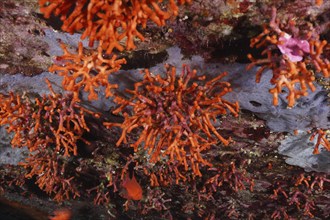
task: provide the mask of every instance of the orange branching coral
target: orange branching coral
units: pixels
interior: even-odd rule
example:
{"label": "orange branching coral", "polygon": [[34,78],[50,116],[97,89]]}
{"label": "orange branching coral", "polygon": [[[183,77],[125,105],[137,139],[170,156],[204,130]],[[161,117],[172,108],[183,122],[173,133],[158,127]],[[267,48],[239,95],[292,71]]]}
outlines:
{"label": "orange branching coral", "polygon": [[229,110],[234,116],[238,116],[238,103],[231,103],[221,97],[232,90],[229,83],[220,81],[227,73],[223,73],[209,81],[205,82],[205,76],[197,76],[197,70],[190,71],[188,67],[184,64],[182,72],[177,78],[176,74],[176,68],[166,65],[166,77],[156,76],[146,69],[144,72],[144,80],[135,84],[134,90],[126,90],[127,93],[132,95],[130,99],[126,99],[117,95],[114,100],[120,106],[112,113],[116,114],[123,113],[124,119],[124,123],[104,123],[106,127],[110,128],[116,126],[122,128],[122,134],[116,145],[127,142],[126,136],[135,129],[141,129],[138,140],[130,145],[137,151],[142,148],[146,149],[150,157],[150,162],[155,163],[162,157],[168,156],[170,162],[176,162],[186,170],[190,167],[196,176],[201,176],[199,165],[212,166],[209,162],[203,158],[203,153],[213,145],[217,144],[219,140],[225,145],[230,144],[230,139],[226,139],[219,134],[213,123],[219,115],[225,115]]}
{"label": "orange branching coral", "polygon": [[73,182],[74,177],[69,175],[68,168],[68,162],[60,155],[57,152],[50,149],[38,149],[29,155],[26,161],[19,163],[27,170],[29,170],[25,177],[28,178],[36,177],[36,183],[40,189],[50,195],[54,195],[53,199],[56,201],[70,200],[71,196],[75,198],[80,196],[78,190]]}
{"label": "orange branching coral", "polygon": [[314,149],[313,154],[319,154],[319,146],[321,145],[325,147],[329,152],[330,150],[330,142],[328,138],[327,140],[327,135],[328,135],[325,130],[319,129],[314,129],[310,138],[311,142],[317,135],[317,140]]}
{"label": "orange branching coral", "polygon": [[67,157],[78,154],[77,144],[78,140],[86,142],[82,137],[84,133],[89,131],[84,117],[85,113],[93,114],[97,118],[97,114],[93,113],[88,110],[81,107],[73,99],[72,94],[61,95],[54,92],[51,87],[47,80],[51,93],[40,98],[37,98],[33,101],[26,96],[15,95],[12,93],[8,96],[0,95],[1,102],[0,105],[0,126],[8,125],[6,128],[8,132],[13,132],[13,137],[11,144],[15,147],[27,147],[31,153],[20,165],[29,170],[25,176],[28,178],[36,177],[36,182],[40,188],[49,194],[55,194],[54,199],[58,201],[65,199],[69,199],[70,195],[79,196],[79,193],[71,182],[73,178],[66,170],[68,162]]}
{"label": "orange branching coral", "polygon": [[111,73],[118,71],[121,67],[121,65],[126,63],[126,59],[119,59],[114,55],[109,58],[104,58],[102,52],[102,48],[98,46],[98,50],[92,51],[89,55],[84,50],[81,41],[78,46],[78,53],[76,54],[69,52],[65,45],[61,42],[61,46],[64,52],[62,56],[57,57],[58,61],[63,64],[53,64],[49,69],[50,72],[56,72],[63,77],[62,85],[65,90],[70,91],[74,94],[74,99],[79,101],[79,92],[82,88],[85,92],[89,93],[88,98],[90,100],[98,100],[98,95],[96,91],[98,87],[105,86],[105,93],[106,97],[112,96],[112,89],[117,87],[117,85],[110,84],[108,78]]}
{"label": "orange branching coral", "polygon": [[[269,25],[264,27],[264,31],[256,37],[251,39],[250,47],[265,48],[261,54],[267,57],[263,59],[254,59],[250,53],[248,56],[252,63],[246,68],[249,69],[256,65],[261,65],[261,67],[256,74],[256,82],[260,82],[262,74],[266,69],[271,69],[273,76],[270,82],[276,86],[268,91],[274,95],[273,104],[278,105],[279,94],[283,93],[283,88],[287,88],[288,92],[287,98],[288,102],[288,107],[293,107],[295,100],[302,96],[308,95],[308,89],[315,92],[314,80],[315,82],[315,76],[314,72],[321,72],[325,77],[329,77],[330,65],[329,60],[322,55],[324,50],[328,45],[327,40],[319,41],[318,36],[314,36],[310,33],[303,39],[297,36],[297,29],[292,21],[287,24],[281,23],[276,19],[276,10],[273,8],[273,17]],[[286,32],[281,29],[287,28]],[[290,31],[292,33],[286,33]]]}
{"label": "orange branching coral", "polygon": [[150,185],[154,187],[161,186],[166,186],[174,184],[179,184],[180,180],[181,181],[185,182],[190,180],[189,177],[190,176],[187,172],[183,172],[182,169],[179,169],[178,164],[180,162],[167,161],[166,162],[158,164],[157,166],[153,166],[150,168],[144,167],[143,170],[144,174],[150,178]]}
{"label": "orange branching coral", "polygon": [[[81,107],[72,99],[72,95],[68,94],[64,96],[55,93],[51,88],[51,95],[45,95],[41,98],[37,98],[32,102],[27,96],[21,97],[12,93],[11,92],[8,98],[3,95],[0,96],[2,101],[0,104],[0,126],[7,125],[7,129],[8,133],[13,132],[14,134],[11,144],[15,147],[22,147],[26,146],[31,151],[35,151],[39,149],[46,149],[51,146],[54,146],[56,151],[59,152],[65,156],[77,155],[77,147],[76,143],[78,140],[82,140],[82,134],[87,131],[89,131],[84,118],[84,114],[89,111]],[[51,84],[47,81],[49,85]]]}
{"label": "orange branching coral", "polygon": [[60,0],[39,0],[40,10],[47,19],[52,13],[60,17],[63,22],[62,30],[71,33],[78,31],[83,30],[82,39],[89,37],[90,46],[92,46],[95,40],[103,42],[102,47],[109,55],[115,47],[120,51],[124,49],[120,41],[126,38],[126,50],[135,49],[134,37],[138,37],[140,40],[144,40],[143,36],[137,29],[138,25],[146,26],[148,20],[151,20],[159,26],[165,25],[165,21],[173,16],[177,16],[178,12],[178,5],[191,2],[191,0],[168,0],[168,9],[164,10],[160,4],[163,0],[109,0],[105,1],[95,0],[70,0],[66,1]]}

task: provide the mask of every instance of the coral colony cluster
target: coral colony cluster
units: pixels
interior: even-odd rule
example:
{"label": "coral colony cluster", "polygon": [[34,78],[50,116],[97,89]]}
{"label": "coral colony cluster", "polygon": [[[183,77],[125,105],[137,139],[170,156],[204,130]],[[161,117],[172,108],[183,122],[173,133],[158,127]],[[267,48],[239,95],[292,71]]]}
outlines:
{"label": "coral colony cluster", "polygon": [[54,194],[54,199],[59,201],[70,198],[71,191],[74,195],[78,195],[75,189],[69,185],[71,177],[65,178],[66,174],[66,167],[68,164],[65,158],[70,156],[78,155],[77,140],[88,142],[82,138],[82,134],[89,131],[85,119],[85,113],[90,113],[97,117],[96,114],[78,105],[73,99],[72,94],[67,94],[63,96],[54,92],[49,82],[47,81],[52,94],[31,100],[26,96],[22,96],[11,94],[7,97],[1,96],[2,103],[1,106],[1,125],[8,125],[6,131],[15,133],[11,142],[13,147],[22,147],[26,146],[31,152],[26,161],[19,164],[27,169],[26,177],[30,178],[37,175],[36,183],[41,189],[50,194]]}
{"label": "coral colony cluster", "polygon": [[299,33],[303,32],[297,28],[293,20],[286,22],[279,22],[276,18],[276,9],[273,8],[272,18],[268,26],[264,26],[264,31],[259,35],[251,40],[251,47],[255,47],[257,48],[264,47],[262,54],[268,56],[264,59],[256,60],[249,54],[248,56],[252,62],[248,67],[248,69],[255,65],[263,65],[256,73],[256,82],[260,82],[263,73],[265,69],[271,69],[273,76],[270,82],[276,86],[269,91],[274,95],[273,104],[278,106],[278,97],[285,86],[288,91],[287,99],[288,101],[288,107],[293,107],[297,98],[308,95],[308,89],[315,92],[314,80],[315,82],[315,76],[314,72],[321,72],[325,78],[329,78],[330,64],[329,60],[321,56],[324,49],[330,49],[326,40],[321,41],[318,35],[313,34],[312,30],[306,33]]}
{"label": "coral colony cluster", "polygon": [[[51,94],[33,98],[26,94],[0,94],[0,126],[6,126],[8,133],[13,133],[12,147],[28,147],[29,153],[17,170],[10,173],[1,172],[1,183],[23,185],[26,179],[32,179],[38,187],[57,201],[86,196],[94,198],[94,203],[107,206],[114,217],[120,208],[113,209],[110,204],[116,200],[124,203],[127,213],[133,212],[137,215],[157,215],[167,218],[174,218],[172,209],[180,204],[182,216],[189,219],[195,216],[206,219],[217,219],[224,216],[234,219],[260,219],[267,216],[273,219],[290,219],[291,215],[312,217],[316,215],[329,216],[329,206],[320,192],[325,189],[329,190],[330,179],[324,174],[294,174],[286,177],[269,172],[277,165],[270,162],[266,168],[261,166],[259,171],[264,171],[264,177],[274,184],[265,184],[247,171],[251,163],[242,150],[235,150],[235,143],[222,124],[228,118],[234,119],[240,115],[238,102],[230,102],[222,96],[232,91],[230,83],[223,81],[225,71],[210,80],[185,64],[179,74],[174,66],[165,65],[165,75],[155,75],[147,69],[141,72],[143,79],[135,83],[133,89],[127,89],[122,93],[117,91],[118,86],[109,81],[109,76],[126,64],[126,60],[115,55],[119,51],[136,49],[138,40],[144,41],[143,30],[150,21],[159,26],[164,26],[168,20],[178,15],[180,6],[185,4],[189,9],[190,0],[76,0],[39,0],[40,10],[46,19],[54,15],[63,21],[62,30],[69,33],[82,32],[81,39],[89,38],[89,48],[84,48],[82,42],[77,45],[77,52],[72,52],[62,42],[63,56],[58,56],[49,70],[63,77],[62,86],[66,94],[56,94],[47,80]],[[330,47],[327,41],[321,39],[311,26],[300,30],[293,21],[280,21],[274,7],[269,23],[265,25],[262,33],[251,39],[251,47],[262,48],[261,58],[248,57],[252,63],[246,67],[261,66],[256,74],[256,82],[260,82],[265,69],[272,69],[271,92],[274,106],[279,105],[279,95],[286,91],[288,108],[293,108],[298,99],[314,91],[317,74],[329,79],[330,63],[324,54]],[[112,99],[117,106],[111,113],[101,113],[88,109],[81,97],[81,93],[86,92],[89,101],[98,100],[100,87],[104,89],[105,96]],[[314,154],[318,154],[320,145],[330,151],[326,130],[315,128],[311,138],[317,138]],[[256,192],[255,198],[241,199],[241,192],[254,190],[257,184],[264,189]],[[107,138],[93,139],[100,130],[112,138],[112,143]],[[254,207],[259,207],[260,212],[255,212]],[[316,5],[322,5],[322,1],[316,1]]]}
{"label": "coral colony cluster", "polygon": [[[199,167],[201,165],[212,166],[203,156],[204,152],[220,141],[226,146],[231,142],[221,136],[211,122],[215,121],[217,116],[225,114],[229,111],[234,115],[238,117],[238,103],[230,103],[221,97],[231,90],[229,83],[220,81],[226,73],[221,74],[217,77],[209,81],[205,82],[205,77],[198,77],[196,69],[191,71],[184,64],[182,72],[177,78],[176,73],[176,68],[166,65],[166,75],[163,79],[160,75],[155,76],[147,70],[144,71],[144,79],[140,82],[136,83],[133,90],[126,90],[127,93],[131,94],[131,98],[127,100],[119,96],[115,96],[114,101],[120,106],[112,113],[117,114],[128,108],[131,108],[131,115],[126,112],[123,113],[124,123],[103,123],[108,128],[115,126],[121,127],[122,134],[116,145],[119,146],[123,143],[127,143],[126,136],[135,129],[141,130],[137,141],[131,145],[136,153],[143,144],[143,148],[147,151],[150,156],[150,163],[156,163],[161,158],[168,157],[169,162],[177,162],[177,164],[183,166],[186,172],[189,166],[195,175],[202,176]],[[190,82],[195,79],[194,83]],[[178,174],[178,178],[182,175]]]}
{"label": "coral colony cluster", "polygon": [[191,0],[169,0],[167,10],[168,11],[162,10],[159,0],[155,1],[149,0],[142,1],[136,0],[129,1],[117,0],[109,1],[87,0],[77,1],[39,0],[40,10],[46,18],[49,18],[51,14],[53,14],[60,17],[63,22],[62,30],[71,33],[78,31],[83,30],[82,39],[89,38],[89,46],[93,46],[95,40],[103,43],[101,47],[106,53],[110,54],[114,48],[121,51],[125,48],[121,45],[120,41],[126,38],[126,49],[128,50],[136,48],[134,41],[135,37],[144,40],[143,35],[137,30],[138,26],[146,27],[148,19],[152,21],[159,26],[164,26],[166,21],[172,16],[178,16],[178,5],[180,5],[191,2]]}
{"label": "coral colony cluster", "polygon": [[[294,21],[284,22],[280,22],[276,17],[276,9],[273,7],[272,16],[269,25],[265,25],[262,33],[251,40],[250,46],[258,48],[262,47],[264,48],[261,54],[266,56],[266,58],[260,59],[254,59],[250,53],[248,56],[252,63],[246,67],[249,69],[256,65],[262,65],[256,74],[256,82],[259,83],[263,72],[267,69],[271,69],[273,75],[270,82],[275,86],[268,91],[273,95],[273,103],[276,107],[279,102],[279,94],[283,93],[284,88],[287,89],[287,103],[290,108],[294,106],[296,99],[308,95],[308,90],[315,91],[315,73],[321,73],[325,78],[329,78],[330,64],[329,60],[322,55],[325,49],[329,51],[330,47],[326,40],[320,40],[318,35],[311,30],[301,30],[296,27]],[[313,153],[319,153],[318,147],[321,141],[323,146],[330,150],[330,144],[325,137],[325,132],[317,128],[318,140]]]}

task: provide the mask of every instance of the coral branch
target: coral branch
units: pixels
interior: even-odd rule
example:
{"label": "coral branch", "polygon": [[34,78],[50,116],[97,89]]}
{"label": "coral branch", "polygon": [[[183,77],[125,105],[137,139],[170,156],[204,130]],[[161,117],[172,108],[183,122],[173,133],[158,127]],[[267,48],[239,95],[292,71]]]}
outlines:
{"label": "coral branch", "polygon": [[319,129],[315,129],[312,133],[310,139],[312,142],[317,135],[317,140],[314,149],[313,154],[319,154],[319,146],[322,145],[326,150],[330,151],[330,142],[328,138],[327,139],[327,134],[325,130]]}
{"label": "coral branch", "polygon": [[93,51],[88,55],[84,50],[82,43],[80,42],[78,46],[78,53],[76,54],[70,53],[66,47],[62,42],[61,46],[64,52],[62,56],[57,57],[57,61],[60,61],[64,65],[57,64],[53,64],[49,69],[50,72],[56,72],[63,77],[62,85],[65,90],[70,91],[74,94],[74,99],[79,101],[79,93],[81,89],[82,89],[89,94],[88,99],[91,100],[98,100],[98,95],[96,91],[99,87],[104,86],[105,88],[105,93],[106,97],[112,96],[112,89],[117,87],[117,85],[110,84],[108,78],[111,73],[118,71],[121,67],[121,65],[126,63],[126,59],[119,59],[114,55],[109,58],[104,58],[102,52],[102,48],[98,47],[97,51]]}

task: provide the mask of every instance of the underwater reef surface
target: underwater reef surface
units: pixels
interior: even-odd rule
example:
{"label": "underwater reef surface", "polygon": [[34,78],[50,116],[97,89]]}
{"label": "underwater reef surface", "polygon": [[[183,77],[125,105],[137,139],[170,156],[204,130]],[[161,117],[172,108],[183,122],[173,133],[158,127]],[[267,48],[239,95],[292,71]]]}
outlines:
{"label": "underwater reef surface", "polygon": [[[226,71],[227,75],[222,80],[231,83],[232,91],[223,97],[230,102],[238,101],[240,105],[239,117],[228,115],[216,118],[213,125],[223,137],[235,141],[226,148],[219,142],[202,155],[214,166],[201,166],[202,176],[194,176],[191,171],[185,173],[187,180],[176,183],[174,176],[175,169],[167,166],[165,159],[156,164],[148,162],[149,156],[145,151],[140,151],[132,158],[126,157],[135,153],[127,144],[123,149],[114,145],[122,134],[116,129],[110,131],[103,128],[101,120],[123,121],[122,115],[108,114],[117,106],[113,99],[106,98],[104,88],[98,89],[99,100],[89,101],[87,92],[80,92],[81,103],[86,109],[99,112],[107,116],[99,118],[86,117],[86,120],[92,131],[83,138],[92,144],[77,143],[84,150],[78,153],[80,157],[71,156],[67,163],[69,172],[78,172],[76,184],[88,191],[75,199],[56,202],[36,184],[36,177],[24,179],[22,168],[18,164],[24,162],[29,154],[28,148],[11,148],[10,143],[13,134],[7,134],[5,126],[0,129],[0,218],[25,219],[41,219],[68,214],[70,219],[275,219],[291,217],[299,219],[328,219],[330,214],[329,152],[321,146],[317,155],[312,154],[317,139],[310,140],[311,134],[306,132],[314,128],[330,129],[329,84],[315,83],[316,90],[297,100],[293,109],[287,108],[286,91],[279,95],[279,104],[274,106],[269,91],[271,74],[270,70],[264,71],[261,83],[255,83],[255,73],[261,67],[256,67],[246,70],[248,53],[257,54],[256,50],[250,48],[250,39],[262,31],[262,26],[269,18],[272,7],[276,7],[278,15],[283,19],[293,17],[297,24],[307,21],[316,25],[323,39],[330,40],[328,31],[330,2],[325,1],[320,6],[311,1],[239,1],[207,0],[203,1],[192,1],[191,5],[182,6],[177,19],[169,20],[167,25],[160,28],[152,24],[142,31],[146,41],[137,41],[138,50],[117,52],[118,57],[128,60],[122,69],[110,75],[109,80],[118,85],[118,93],[124,94],[126,89],[133,89],[135,83],[143,79],[141,71],[147,68],[155,75],[165,76],[165,63],[176,67],[176,76],[180,75],[184,64],[211,79]],[[45,79],[49,80],[55,93],[65,93],[62,87],[63,77],[46,71],[53,62],[62,63],[55,57],[62,55],[61,42],[74,51],[82,34],[78,33],[71,35],[61,31],[59,18],[44,19],[38,8],[38,0],[20,1],[11,0],[0,3],[0,93],[7,94],[11,92],[22,94],[32,100],[51,93]],[[165,179],[163,184],[152,183],[148,176],[153,169]],[[142,199],[133,200],[130,192],[141,188]],[[130,175],[121,175],[118,169],[126,166]],[[131,142],[138,140],[137,132],[128,138]],[[111,178],[110,170],[113,174],[114,184],[109,187]],[[87,47],[89,41],[85,38],[82,46]]]}

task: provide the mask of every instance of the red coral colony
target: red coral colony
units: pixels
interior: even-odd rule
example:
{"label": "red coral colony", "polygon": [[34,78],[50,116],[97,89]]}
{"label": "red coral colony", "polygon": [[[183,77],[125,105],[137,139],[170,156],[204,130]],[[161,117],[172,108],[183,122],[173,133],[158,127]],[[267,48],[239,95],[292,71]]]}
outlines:
{"label": "red coral colony", "polygon": [[[60,41],[63,55],[56,57],[48,71],[62,77],[62,93],[55,91],[53,82],[45,80],[50,92],[41,96],[28,93],[18,93],[0,94],[0,123],[11,136],[11,147],[26,149],[23,160],[15,165],[1,165],[0,178],[0,197],[14,191],[33,198],[45,194],[57,202],[48,214],[50,219],[86,219],[96,211],[99,219],[325,219],[330,217],[330,174],[318,172],[306,172],[300,168],[288,165],[276,152],[278,145],[277,139],[284,139],[284,134],[269,131],[264,122],[248,111],[239,111],[239,103],[226,98],[235,86],[226,81],[228,73],[220,70],[212,77],[201,70],[185,64],[177,66],[166,64],[162,73],[155,73],[146,68],[138,73],[141,80],[135,81],[132,87],[122,88],[112,80],[112,76],[120,74],[126,77],[122,70],[128,63],[126,51],[138,49],[140,44],[148,44],[151,40],[146,40],[154,28],[174,25],[170,32],[175,30],[174,17],[182,16],[178,8],[184,8],[186,14],[193,15],[193,10],[208,4],[197,1],[183,0],[39,0],[40,11],[47,20],[58,18],[61,22],[61,30],[70,34],[81,33],[81,40],[88,39],[88,47],[79,42],[75,49]],[[309,21],[280,14],[280,3],[259,5],[253,1],[220,1],[239,17],[257,8],[271,12],[261,34],[256,32],[251,38],[248,71],[258,66],[255,83],[261,83],[263,75],[272,73],[269,91],[273,97],[273,105],[278,107],[280,96],[286,96],[286,107],[293,111],[300,98],[314,92],[320,79],[326,82],[329,78],[330,64],[328,59],[330,46],[326,40],[326,35],[320,35],[324,27],[318,27],[317,21]],[[314,127],[310,131],[310,140],[317,140],[312,154],[320,154],[320,148],[330,152],[329,129]],[[108,111],[95,110],[92,102],[105,98],[114,106]],[[328,6],[326,1],[289,1],[307,7],[320,8]],[[89,204],[90,199],[98,210],[78,207],[76,201],[83,201]],[[204,19],[196,15],[193,26]],[[207,17],[206,11],[199,8],[198,12]],[[223,24],[228,25],[231,21],[222,19]],[[287,8],[295,5],[291,2]]]}
{"label": "red coral colony", "polygon": [[[230,139],[228,140],[221,136],[216,129],[213,124],[217,116],[227,113],[227,110],[237,117],[238,115],[238,103],[230,103],[221,97],[231,90],[229,83],[220,81],[220,79],[228,73],[224,72],[217,77],[205,83],[205,76],[197,76],[197,70],[190,71],[186,65],[183,66],[182,72],[178,78],[176,75],[176,68],[166,65],[166,76],[162,78],[159,74],[156,76],[146,69],[144,72],[144,79],[140,82],[135,83],[134,90],[126,90],[127,93],[133,96],[129,99],[125,99],[117,95],[114,100],[120,106],[112,113],[117,114],[123,112],[124,123],[103,123],[107,127],[119,126],[122,130],[122,135],[115,145],[120,146],[123,142],[127,143],[126,136],[134,130],[141,128],[138,140],[131,145],[136,153],[142,144],[150,157],[150,162],[155,163],[163,158],[168,157],[168,163],[173,163],[183,167],[186,172],[189,166],[193,173],[198,176],[202,176],[199,168],[200,165],[212,167],[212,164],[203,158],[203,152],[207,150],[220,141],[226,146],[230,143]],[[126,108],[131,108],[131,115],[125,111]],[[183,176],[177,171],[177,179]],[[193,78],[198,81],[192,83]]]}

